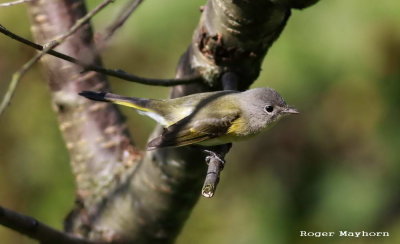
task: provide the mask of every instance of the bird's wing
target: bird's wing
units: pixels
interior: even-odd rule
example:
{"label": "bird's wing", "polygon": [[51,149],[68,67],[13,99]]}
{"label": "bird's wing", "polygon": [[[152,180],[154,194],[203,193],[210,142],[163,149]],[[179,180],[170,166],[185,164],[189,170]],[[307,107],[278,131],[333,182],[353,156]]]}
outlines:
{"label": "bird's wing", "polygon": [[176,147],[188,145],[219,137],[226,134],[229,129],[233,124],[235,120],[239,118],[240,112],[238,111],[232,111],[226,114],[220,112],[213,114],[209,114],[206,119],[194,120],[193,122],[191,116],[188,116],[174,124],[165,129],[163,133],[158,137],[149,142],[147,149],[150,150],[158,148],[167,147]]}

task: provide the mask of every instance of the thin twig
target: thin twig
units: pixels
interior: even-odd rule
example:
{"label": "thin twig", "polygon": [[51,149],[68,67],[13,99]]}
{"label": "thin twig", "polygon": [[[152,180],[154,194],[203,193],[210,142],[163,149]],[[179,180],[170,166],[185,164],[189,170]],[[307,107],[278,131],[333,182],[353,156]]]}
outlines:
{"label": "thin twig", "polygon": [[[72,63],[79,65],[83,67],[85,71],[93,71],[128,81],[139,83],[147,85],[162,86],[173,86],[177,85],[193,83],[202,81],[201,75],[188,76],[188,77],[173,79],[155,79],[140,77],[126,72],[122,70],[118,70],[108,69],[98,66],[86,63],[78,60],[72,57],[59,52],[52,50],[50,50],[46,53],[51,55]],[[38,44],[32,42],[26,39],[11,32],[1,25],[0,26],[0,32],[5,35],[15,40],[31,47],[38,50],[42,50],[45,48]]]}
{"label": "thin twig", "polygon": [[7,90],[1,102],[0,107],[0,117],[2,114],[8,105],[9,105],[12,98],[15,92],[15,90],[19,82],[22,77],[39,58],[38,58],[37,54],[36,56],[23,65],[18,71],[14,73],[10,82]]}
{"label": "thin twig", "polygon": [[139,6],[143,1],[144,0],[132,0],[127,4],[126,4],[115,20],[106,28],[102,41],[103,43],[107,43],[113,35],[117,29],[118,30],[126,22],[131,15]]}
{"label": "thin twig", "polygon": [[32,1],[30,0],[16,0],[16,1],[4,3],[0,3],[0,7],[6,7],[13,6],[19,4],[25,3],[28,2]]}
{"label": "thin twig", "polygon": [[68,244],[66,243],[75,244],[86,244],[95,243],[85,240],[81,239],[55,229],[40,222],[32,217],[23,215],[14,211],[4,208],[0,206],[0,224],[29,237],[36,240],[40,241],[40,243],[44,243],[51,244],[49,243]]}

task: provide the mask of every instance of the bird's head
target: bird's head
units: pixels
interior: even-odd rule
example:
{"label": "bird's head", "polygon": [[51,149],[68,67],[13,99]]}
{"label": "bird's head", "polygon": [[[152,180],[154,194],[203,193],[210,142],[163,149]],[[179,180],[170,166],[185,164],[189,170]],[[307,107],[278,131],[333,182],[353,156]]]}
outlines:
{"label": "bird's head", "polygon": [[270,124],[274,122],[287,115],[294,114],[299,114],[298,110],[286,104],[286,103],[282,97],[278,92],[271,88],[257,88],[246,91],[246,100],[251,102],[251,109],[256,109],[256,111],[252,111],[252,114],[257,117],[262,119],[264,124]]}

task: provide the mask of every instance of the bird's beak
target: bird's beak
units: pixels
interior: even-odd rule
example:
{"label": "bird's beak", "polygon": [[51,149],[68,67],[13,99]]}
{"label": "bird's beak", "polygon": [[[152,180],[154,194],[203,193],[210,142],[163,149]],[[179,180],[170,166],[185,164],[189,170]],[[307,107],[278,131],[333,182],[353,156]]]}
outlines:
{"label": "bird's beak", "polygon": [[284,113],[293,114],[297,114],[301,113],[295,108],[293,107],[288,106],[290,107],[286,107],[283,111]]}

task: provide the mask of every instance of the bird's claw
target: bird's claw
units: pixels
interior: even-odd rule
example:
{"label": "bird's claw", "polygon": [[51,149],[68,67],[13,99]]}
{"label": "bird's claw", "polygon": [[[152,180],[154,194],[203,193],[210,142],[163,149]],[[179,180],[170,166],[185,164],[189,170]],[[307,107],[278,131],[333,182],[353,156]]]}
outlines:
{"label": "bird's claw", "polygon": [[207,164],[209,164],[209,163],[213,158],[219,161],[220,162],[222,167],[224,166],[225,162],[225,160],[221,159],[220,155],[219,155],[213,151],[209,150],[204,150],[205,153],[209,154],[205,159]]}

